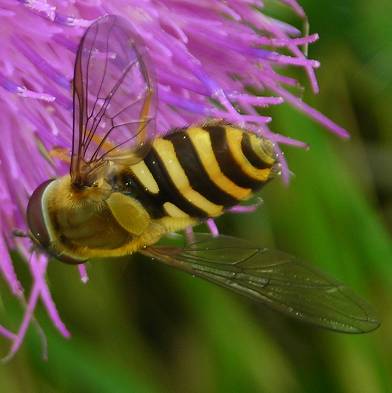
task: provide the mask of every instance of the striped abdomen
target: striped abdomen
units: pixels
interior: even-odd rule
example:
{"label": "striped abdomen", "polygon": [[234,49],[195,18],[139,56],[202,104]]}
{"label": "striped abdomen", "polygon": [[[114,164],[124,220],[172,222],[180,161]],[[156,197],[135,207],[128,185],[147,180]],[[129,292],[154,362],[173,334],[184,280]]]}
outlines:
{"label": "striped abdomen", "polygon": [[114,188],[139,200],[154,219],[166,216],[203,218],[219,216],[226,209],[250,197],[253,192],[258,190],[274,175],[276,160],[273,145],[270,141],[234,127],[219,125],[209,125],[202,127],[192,127],[175,131],[164,137],[155,140],[151,149],[144,160],[117,174],[110,180]]}

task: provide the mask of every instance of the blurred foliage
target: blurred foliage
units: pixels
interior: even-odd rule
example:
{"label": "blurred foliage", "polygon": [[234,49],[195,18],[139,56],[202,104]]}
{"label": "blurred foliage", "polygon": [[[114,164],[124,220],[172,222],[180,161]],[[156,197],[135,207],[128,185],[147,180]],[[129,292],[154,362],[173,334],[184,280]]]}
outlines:
{"label": "blurred foliage", "polygon": [[[318,329],[291,320],[209,284],[153,263],[141,257],[109,263],[96,261],[89,266],[90,283],[82,285],[75,269],[56,263],[50,265],[48,276],[56,303],[73,336],[69,341],[60,337],[42,310],[38,311],[38,318],[48,336],[49,360],[43,362],[41,345],[35,328],[30,328],[25,344],[12,362],[0,367],[0,392],[133,393],[218,393],[315,393],[379,393],[392,392],[392,319],[391,315],[392,249],[389,233],[392,228],[392,125],[390,105],[392,101],[392,26],[390,19],[392,4],[389,0],[370,2],[364,0],[326,1],[302,0],[313,30],[320,33],[321,40],[310,48],[310,56],[321,60],[322,68],[318,71],[322,93],[317,98],[306,92],[305,99],[351,131],[352,138],[348,141],[340,140],[286,106],[275,110],[273,127],[310,143],[310,151],[285,148],[294,178],[288,188],[276,180],[263,191],[264,205],[253,215],[227,215],[217,222],[223,232],[244,237],[297,255],[318,265],[354,288],[376,306],[383,324],[375,333],[359,336],[341,335]],[[21,317],[21,309],[3,287],[0,316],[17,326]],[[6,352],[7,344],[4,339],[0,344],[1,352]],[[298,26],[301,21],[289,19]]]}

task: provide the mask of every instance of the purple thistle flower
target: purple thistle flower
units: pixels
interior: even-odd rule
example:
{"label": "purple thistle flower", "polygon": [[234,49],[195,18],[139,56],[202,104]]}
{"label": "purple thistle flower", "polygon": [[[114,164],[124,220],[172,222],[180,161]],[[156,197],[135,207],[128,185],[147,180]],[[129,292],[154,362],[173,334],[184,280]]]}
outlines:
{"label": "purple thistle flower", "polygon": [[[0,147],[0,231],[0,271],[12,292],[27,307],[17,332],[12,332],[0,324],[0,335],[11,341],[10,357],[17,351],[33,318],[36,304],[41,300],[55,326],[64,337],[71,335],[60,318],[45,281],[47,258],[42,255],[30,255],[30,241],[12,236],[15,228],[26,229],[25,212],[29,196],[39,184],[48,178],[64,174],[68,167],[60,164],[55,168],[45,160],[40,150],[71,146],[72,113],[71,86],[74,59],[79,41],[86,27],[99,16],[106,14],[119,14],[127,18],[143,39],[152,59],[158,85],[158,98],[157,131],[162,134],[173,128],[203,121],[207,118],[222,119],[250,129],[275,141],[282,164],[283,178],[288,178],[288,170],[278,144],[306,147],[306,143],[272,132],[269,127],[270,117],[260,115],[256,109],[287,102],[340,136],[347,137],[346,131],[306,104],[287,89],[298,85],[297,81],[280,73],[285,66],[302,67],[307,74],[314,93],[319,92],[314,70],[320,63],[306,57],[299,47],[317,41],[317,35],[302,36],[296,28],[267,16],[261,0],[187,0],[183,1],[167,0],[60,1],[54,0],[3,0],[0,10],[1,28],[0,63],[0,104],[2,120],[2,143]],[[34,281],[30,294],[26,298],[9,255],[9,249],[16,249],[25,257]],[[295,0],[280,0],[301,18],[305,18],[304,11]],[[78,268],[83,282],[89,281],[84,265]],[[251,95],[246,90],[249,85],[261,92],[262,96]],[[234,212],[252,211],[255,207],[233,207]],[[218,233],[215,223],[209,219],[208,224],[213,235]]]}

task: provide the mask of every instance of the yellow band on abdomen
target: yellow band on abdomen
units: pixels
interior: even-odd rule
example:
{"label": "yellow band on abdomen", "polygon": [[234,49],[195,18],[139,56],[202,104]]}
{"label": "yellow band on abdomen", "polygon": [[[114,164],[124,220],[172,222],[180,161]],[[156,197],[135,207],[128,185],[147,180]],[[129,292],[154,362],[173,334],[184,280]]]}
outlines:
{"label": "yellow band on abdomen", "polygon": [[230,127],[225,127],[226,136],[228,145],[231,153],[233,157],[243,172],[248,176],[256,180],[265,182],[264,181],[268,180],[270,172],[270,168],[262,169],[257,168],[252,165],[244,154],[241,147],[242,136],[243,132],[241,130]]}
{"label": "yellow band on abdomen", "polygon": [[164,165],[167,172],[176,188],[186,200],[198,208],[202,210],[211,217],[219,216],[223,211],[223,205],[217,205],[211,202],[198,192],[193,190],[185,173],[177,158],[174,147],[172,142],[164,139],[158,139],[153,142],[153,147]]}
{"label": "yellow band on abdomen", "polygon": [[239,200],[243,200],[250,196],[252,190],[249,188],[244,188],[237,185],[231,180],[223,174],[216,158],[213,150],[209,133],[201,128],[190,128],[187,132],[202,164],[210,179],[222,190],[228,194]]}

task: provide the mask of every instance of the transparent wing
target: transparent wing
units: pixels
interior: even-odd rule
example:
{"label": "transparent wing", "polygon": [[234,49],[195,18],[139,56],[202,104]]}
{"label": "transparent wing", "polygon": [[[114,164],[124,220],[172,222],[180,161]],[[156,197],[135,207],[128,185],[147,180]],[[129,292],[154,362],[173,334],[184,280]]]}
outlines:
{"label": "transparent wing", "polygon": [[146,153],[155,130],[155,86],[151,73],[151,67],[147,67],[148,58],[140,39],[126,20],[118,16],[107,15],[94,22],[86,31],[80,43],[76,58],[73,83],[74,97],[74,112],[72,158],[70,171],[73,182],[83,184],[89,182],[108,161],[126,165],[139,161]]}
{"label": "transparent wing", "polygon": [[243,240],[226,236],[213,237],[207,234],[195,234],[195,241],[183,247],[160,246],[144,249],[144,254],[187,272],[252,298],[290,316],[322,327],[341,332],[352,333],[362,333],[372,331],[380,325],[370,306],[344,285],[330,278],[312,267],[285,253],[256,247]]}

